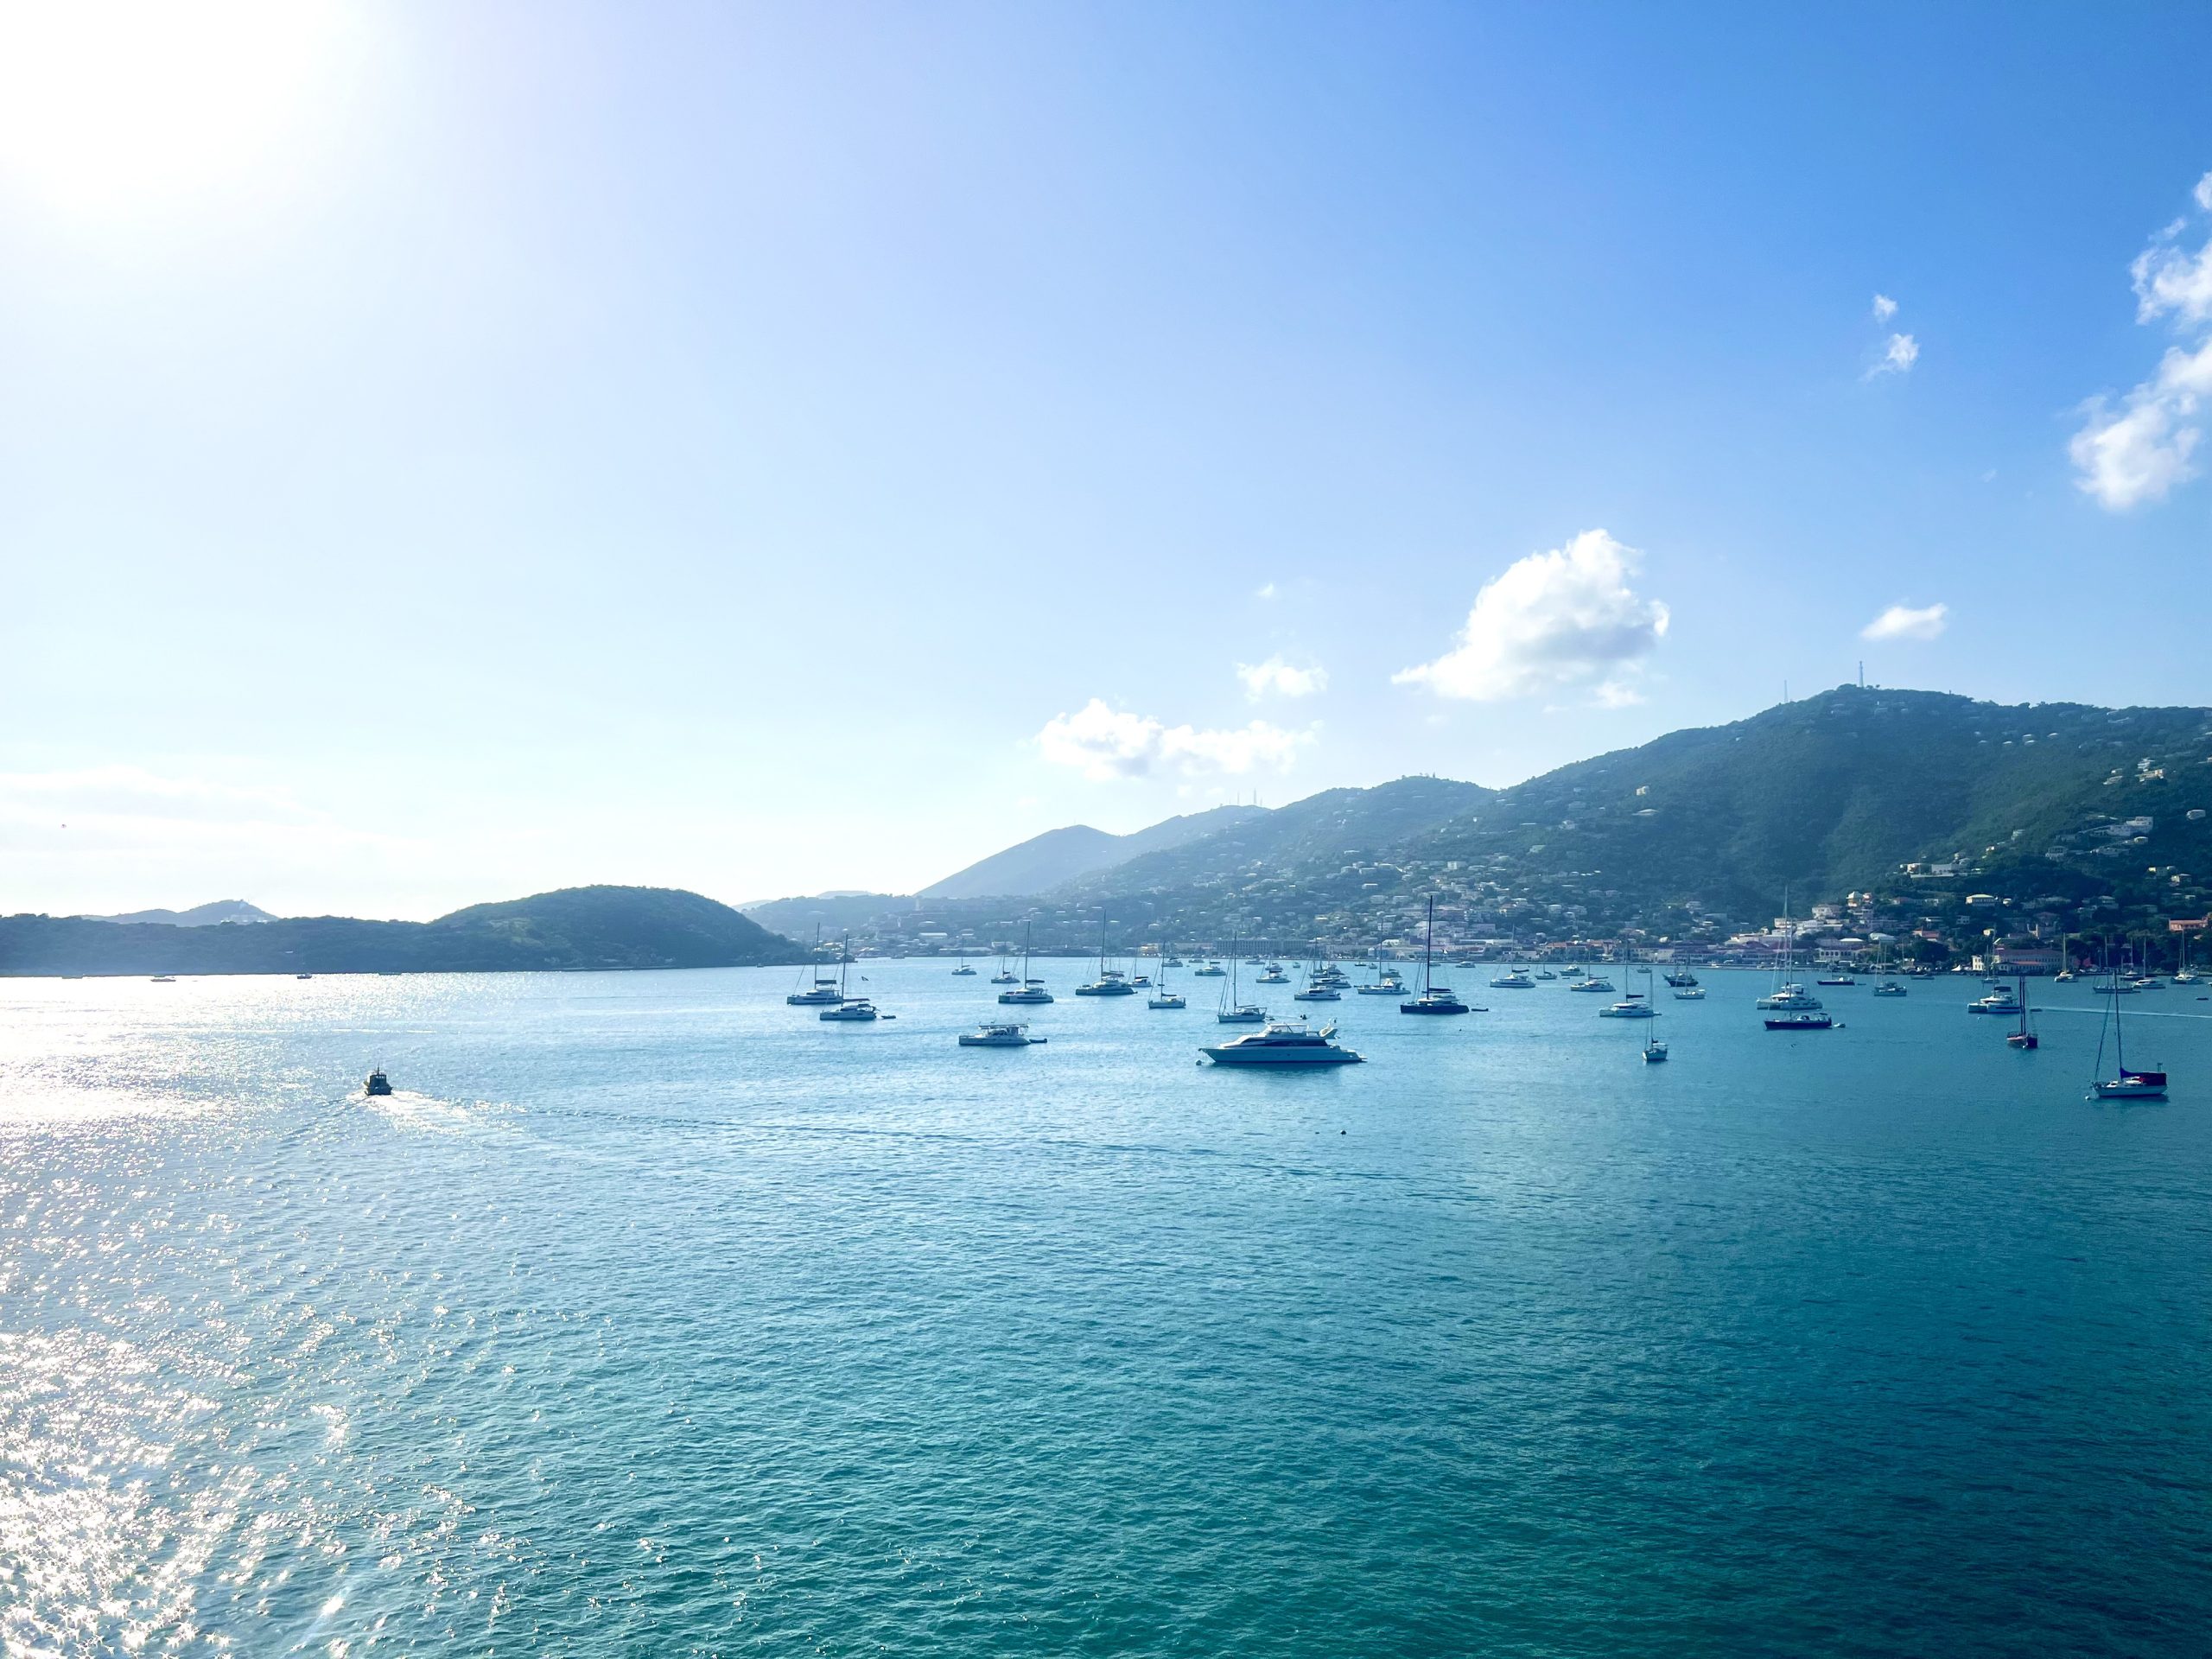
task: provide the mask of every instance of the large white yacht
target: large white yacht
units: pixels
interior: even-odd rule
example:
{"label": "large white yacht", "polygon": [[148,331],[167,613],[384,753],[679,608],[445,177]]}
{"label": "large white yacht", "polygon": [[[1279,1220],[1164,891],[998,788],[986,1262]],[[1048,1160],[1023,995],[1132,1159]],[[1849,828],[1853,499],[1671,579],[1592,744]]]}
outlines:
{"label": "large white yacht", "polygon": [[1967,1012],[1984,1014],[2014,1015],[2021,1012],[2021,1003],[2010,987],[1993,990],[1967,1004]]}
{"label": "large white yacht", "polygon": [[1505,972],[1492,977],[1489,985],[1493,988],[1535,988],[1535,982],[1526,971],[1517,968],[1511,968]]}
{"label": "large white yacht", "polygon": [[1617,995],[1617,988],[1608,978],[1592,973],[1567,986],[1569,991],[1590,994]]}
{"label": "large white yacht", "polygon": [[1333,1042],[1336,1028],[1333,1023],[1315,1033],[1300,1022],[1269,1022],[1262,1030],[1216,1046],[1204,1047],[1201,1052],[1218,1065],[1332,1065],[1363,1062],[1363,1057]]}

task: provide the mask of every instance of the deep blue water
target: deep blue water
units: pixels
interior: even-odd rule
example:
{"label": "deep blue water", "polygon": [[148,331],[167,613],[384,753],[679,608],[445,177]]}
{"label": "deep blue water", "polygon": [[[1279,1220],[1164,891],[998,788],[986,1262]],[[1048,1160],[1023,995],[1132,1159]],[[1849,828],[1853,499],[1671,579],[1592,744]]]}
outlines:
{"label": "deep blue water", "polygon": [[[1758,1027],[1750,978],[1710,974],[1705,1004],[1662,1003],[1671,1062],[1641,1064],[1643,1030],[1557,987],[1476,994],[1491,1012],[1431,1022],[1357,998],[1334,1010],[1370,1065],[1306,1076],[1223,1071],[1196,1065],[1214,983],[1183,1014],[1082,999],[1030,1012],[1046,1047],[961,1052],[952,1036],[995,1008],[990,985],[919,962],[869,970],[894,1023],[844,1028],[782,1005],[787,972],[0,983],[0,1641],[10,1651],[380,1654],[2202,1654],[2212,1643],[2212,1005],[2178,988],[2132,1000],[2129,1057],[2174,1070],[2170,1103],[2085,1103],[2099,1020],[2082,988],[2044,987],[2044,1049],[2012,1053],[1964,980],[1917,983],[1904,1002],[1830,992],[1845,1030],[1785,1037]],[[381,1059],[403,1094],[366,1103],[359,1079]]]}

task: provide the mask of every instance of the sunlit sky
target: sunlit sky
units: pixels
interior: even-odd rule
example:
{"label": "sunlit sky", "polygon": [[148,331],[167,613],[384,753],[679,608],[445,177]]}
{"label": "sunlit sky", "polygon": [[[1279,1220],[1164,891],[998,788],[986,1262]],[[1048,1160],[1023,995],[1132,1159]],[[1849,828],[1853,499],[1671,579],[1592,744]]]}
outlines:
{"label": "sunlit sky", "polygon": [[588,880],[682,885],[733,902],[838,887],[909,891],[1009,842],[1071,821],[1124,831],[1175,812],[1428,771],[1496,784],[1853,677],[2005,698],[2202,703],[2212,506],[2199,404],[2212,408],[2212,11],[2201,7],[1075,5],[0,4],[0,911],[105,911],[242,896],[279,912],[410,916]]}

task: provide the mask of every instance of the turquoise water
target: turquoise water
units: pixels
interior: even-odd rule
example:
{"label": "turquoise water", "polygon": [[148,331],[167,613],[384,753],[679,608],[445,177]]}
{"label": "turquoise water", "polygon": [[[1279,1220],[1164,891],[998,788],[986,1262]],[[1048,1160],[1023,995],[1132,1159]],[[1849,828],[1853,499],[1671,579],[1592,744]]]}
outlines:
{"label": "turquoise water", "polygon": [[[1369,1065],[1290,1076],[1200,1067],[1212,981],[1184,1014],[1084,998],[1029,1011],[1046,1047],[959,1051],[952,1037],[995,1009],[989,984],[918,962],[873,966],[871,989],[898,1021],[837,1027],[781,1003],[787,972],[0,983],[0,1641],[10,1651],[380,1654],[2175,1654],[2203,1652],[2212,1594],[2212,1007],[2178,988],[2132,1000],[2129,1058],[2176,1072],[2171,1103],[2085,1103],[2099,1020],[2082,988],[2046,987],[2045,1047],[2018,1055],[1952,979],[1894,1002],[1827,992],[1846,1030],[1771,1036],[1757,1026],[1750,979],[1711,974],[1707,1003],[1662,1003],[1669,1064],[1641,1064],[1642,1023],[1598,1020],[1591,996],[1478,990],[1491,1013],[1419,1021],[1373,998],[1335,1008]],[[358,1079],[381,1059],[403,1093],[366,1103]]]}

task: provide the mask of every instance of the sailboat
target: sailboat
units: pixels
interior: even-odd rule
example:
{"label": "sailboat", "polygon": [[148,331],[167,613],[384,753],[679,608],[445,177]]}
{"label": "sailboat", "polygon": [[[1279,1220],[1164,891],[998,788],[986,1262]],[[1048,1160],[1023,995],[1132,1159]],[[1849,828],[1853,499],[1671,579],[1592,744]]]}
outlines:
{"label": "sailboat", "polygon": [[[842,1002],[843,998],[837,977],[819,974],[820,926],[817,922],[813,946],[807,960],[817,966],[810,986],[797,990],[786,996],[787,1006],[834,1006]],[[806,979],[806,969],[802,969],[801,982]]]}
{"label": "sailboat", "polygon": [[1316,940],[1313,956],[1306,970],[1307,982],[1306,987],[1294,994],[1294,1000],[1306,1001],[1331,1001],[1342,1000],[1343,976],[1325,960],[1322,942]]}
{"label": "sailboat", "polygon": [[2005,1039],[2009,1046],[2022,1051],[2037,1049],[2039,1045],[2038,1037],[2031,1027],[2029,1018],[2030,1012],[2024,973],[2018,976],[2017,999],[2019,1006],[2019,1023],[2018,1028],[2007,1035]]}
{"label": "sailboat", "polygon": [[[1647,1038],[1642,1047],[1643,1060],[1648,1064],[1666,1062],[1669,1058],[1669,1046],[1666,1042],[1654,1036]],[[1655,995],[1652,969],[1646,969],[1647,989],[1645,1000],[1647,1007]],[[1675,976],[1670,973],[1667,977],[1671,982]]]}
{"label": "sailboat", "polygon": [[[2131,1069],[2125,1063],[2120,1007],[2117,998],[2122,992],[2117,972],[2107,973],[2106,986],[2109,997],[2105,1025],[2109,1027],[2115,1058],[2114,1077],[2093,1080],[2091,1097],[2099,1099],[2124,1098],[2164,1099],[2167,1093],[2167,1075],[2164,1071]],[[2101,1071],[2105,1034],[2101,1029],[2096,1067]]]}
{"label": "sailboat", "polygon": [[965,949],[960,954],[959,964],[952,972],[954,976],[974,976],[976,970],[967,963]]}
{"label": "sailboat", "polygon": [[895,1016],[880,1015],[870,999],[865,995],[855,997],[847,995],[847,977],[851,960],[849,936],[841,950],[840,972],[837,982],[839,1000],[837,1007],[823,1008],[817,1019],[826,1021],[870,1021]]}
{"label": "sailboat", "polygon": [[1434,897],[1432,893],[1428,899],[1423,975],[1423,990],[1417,998],[1400,1003],[1401,1014],[1443,1015],[1465,1014],[1470,1011],[1468,1006],[1456,998],[1449,988],[1434,984],[1433,978],[1433,918]]}
{"label": "sailboat", "polygon": [[1094,982],[1077,986],[1075,994],[1079,996],[1120,996],[1135,995],[1135,988],[1120,969],[1107,967],[1107,919],[1102,912],[1098,975]]}
{"label": "sailboat", "polygon": [[2189,943],[2188,935],[2180,935],[2179,948],[2179,966],[2171,977],[2171,982],[2177,986],[2199,982],[2201,976],[2189,966]]}
{"label": "sailboat", "polygon": [[1147,1008],[1156,1011],[1173,1011],[1184,1009],[1187,1006],[1185,999],[1179,994],[1173,992],[1167,984],[1167,962],[1164,959],[1156,984],[1147,1000]]}
{"label": "sailboat", "polygon": [[[1790,978],[1794,964],[1794,928],[1789,918],[1789,893],[1785,888],[1784,914],[1783,919],[1784,938],[1783,957],[1777,970],[1776,988],[1769,995],[1758,999],[1755,1006],[1758,1010],[1808,1016],[1822,1007],[1820,1001]],[[1833,1021],[1804,1020],[1784,1023],[1768,1020],[1769,1029],[1826,1028]]]}
{"label": "sailboat", "polygon": [[997,1000],[1001,1004],[1020,1005],[1035,1005],[1050,1004],[1055,1000],[1042,981],[1029,976],[1030,954],[1030,925],[1026,922],[1022,953],[1022,976],[1019,988],[1001,993]]}
{"label": "sailboat", "polygon": [[1216,1014],[1218,1023],[1265,1024],[1268,1019],[1268,1011],[1261,1006],[1243,1004],[1237,997],[1237,960],[1231,955],[1228,981],[1223,988],[1223,998]]}
{"label": "sailboat", "polygon": [[1013,985],[1020,983],[1020,978],[1013,973],[1007,962],[1005,948],[1002,944],[999,950],[999,969],[988,982],[999,985]]}

